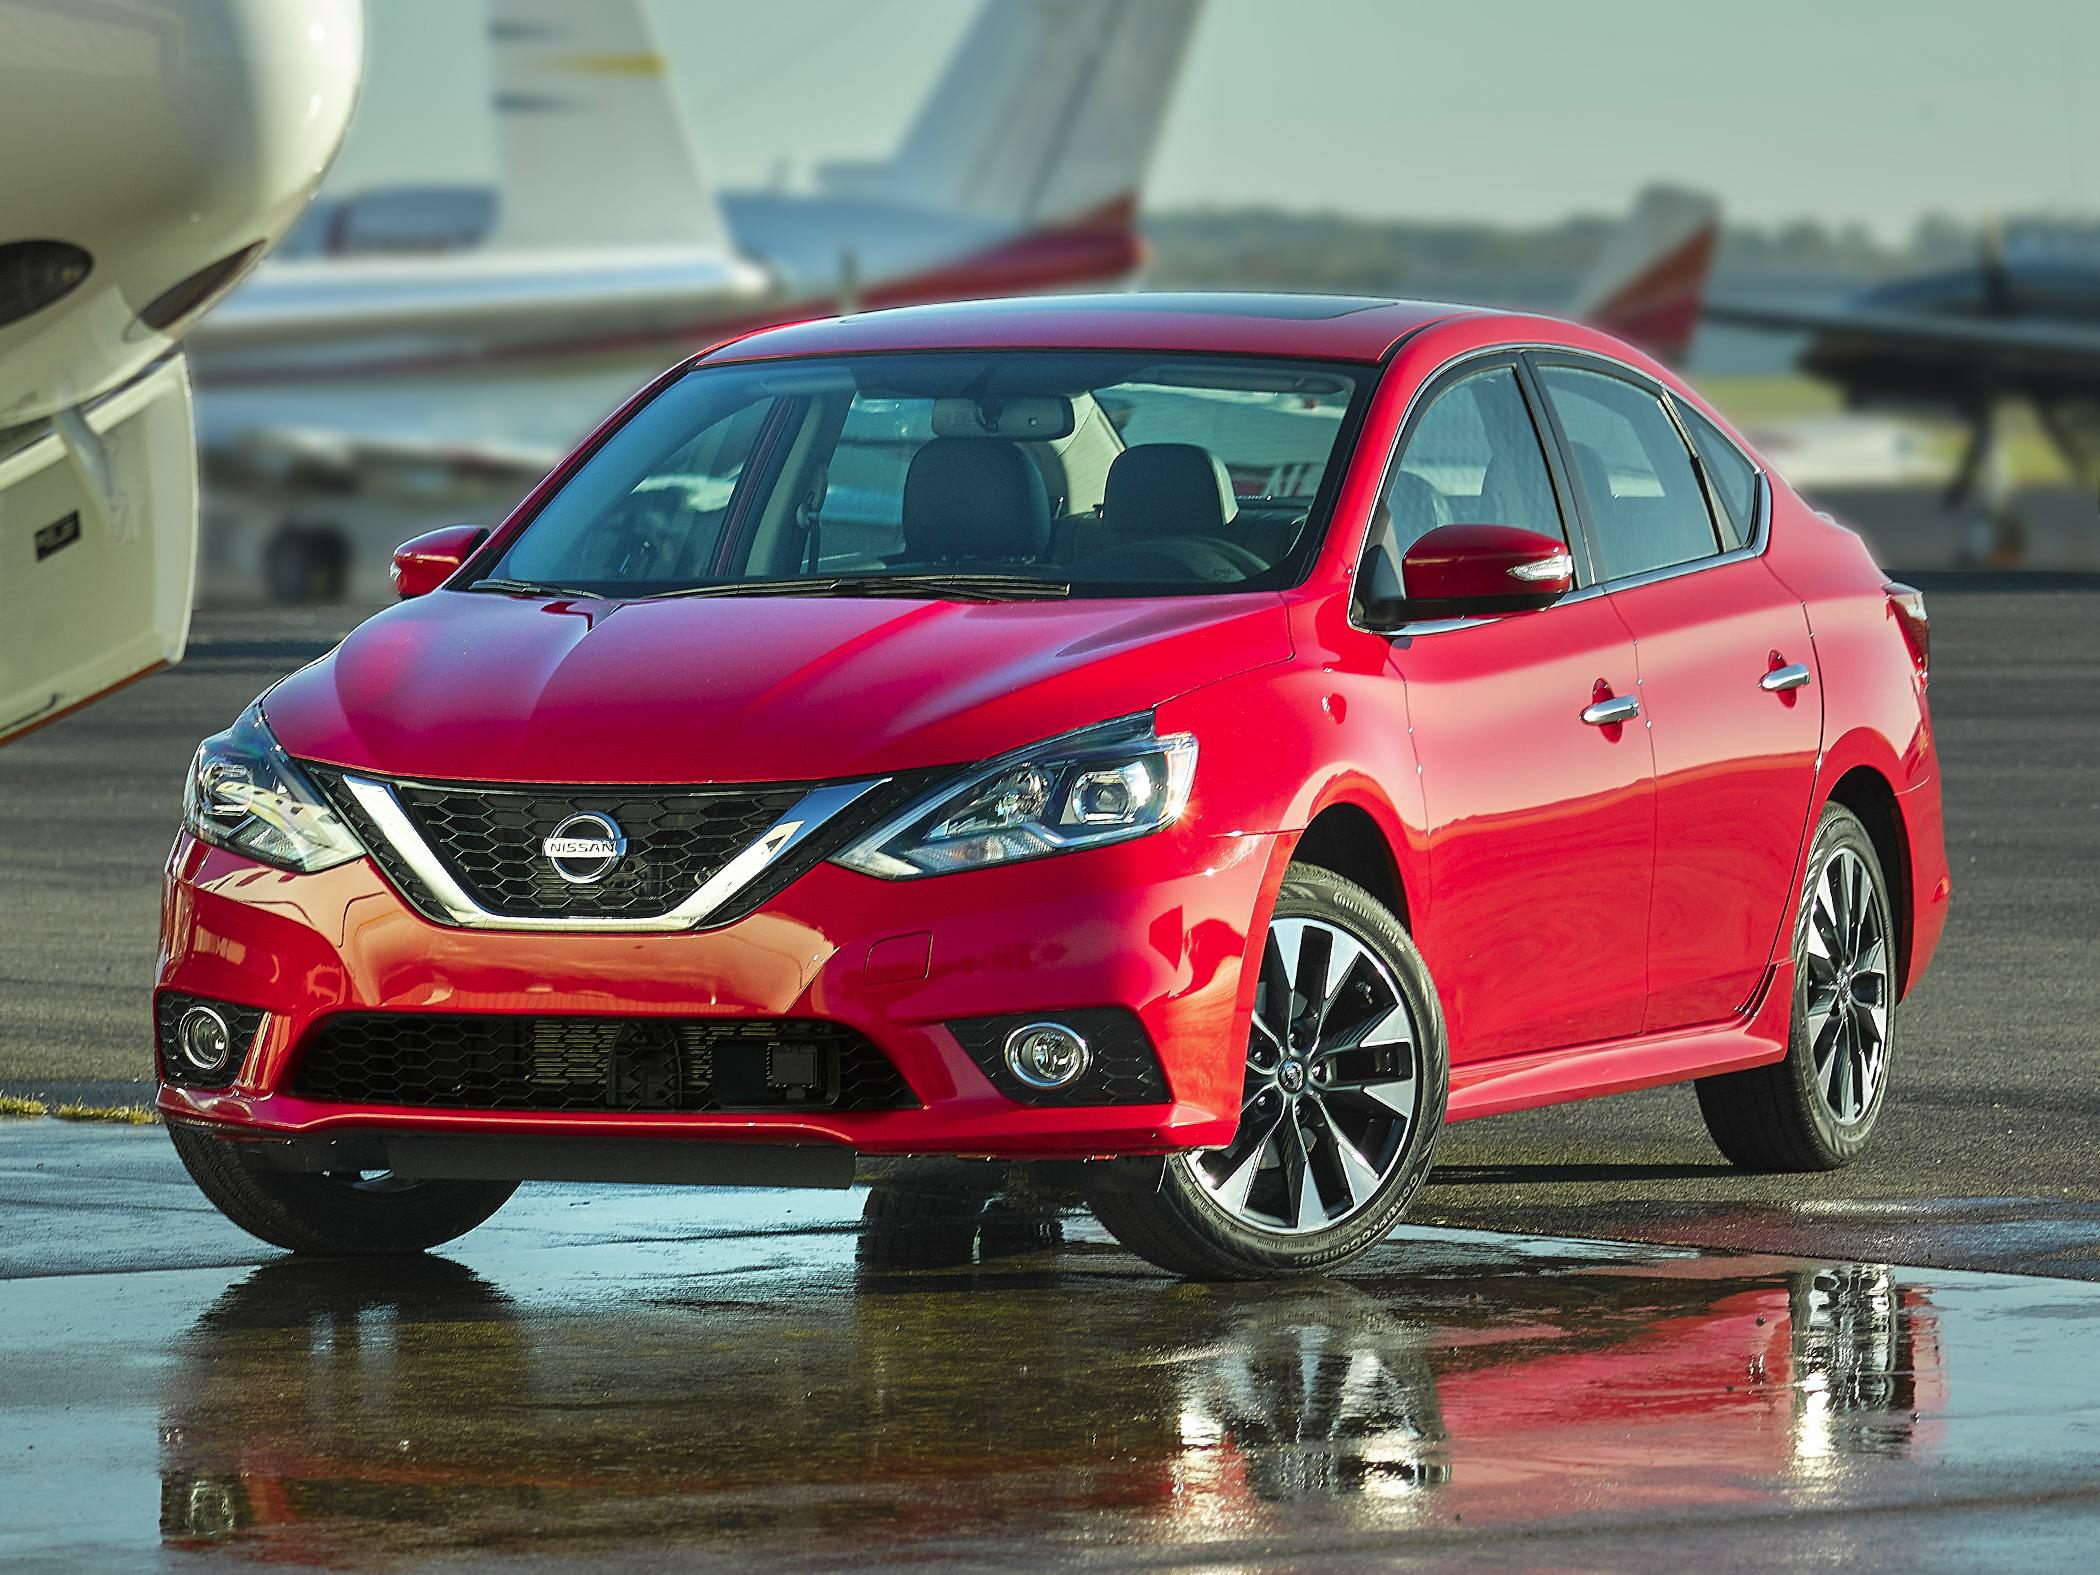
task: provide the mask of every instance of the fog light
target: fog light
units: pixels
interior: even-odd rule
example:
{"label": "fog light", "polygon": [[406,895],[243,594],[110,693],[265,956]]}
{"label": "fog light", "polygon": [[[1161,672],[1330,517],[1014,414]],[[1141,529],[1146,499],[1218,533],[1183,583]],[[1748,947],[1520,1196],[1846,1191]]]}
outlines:
{"label": "fog light", "polygon": [[1039,1022],[1016,1028],[1006,1039],[1003,1056],[1010,1071],[1023,1083],[1038,1089],[1058,1089],[1070,1085],[1085,1073],[1092,1060],[1085,1039],[1060,1023]]}
{"label": "fog light", "polygon": [[234,1047],[233,1034],[224,1017],[208,1006],[193,1006],[184,1013],[178,1024],[177,1041],[181,1057],[190,1069],[199,1075],[212,1076],[228,1072]]}

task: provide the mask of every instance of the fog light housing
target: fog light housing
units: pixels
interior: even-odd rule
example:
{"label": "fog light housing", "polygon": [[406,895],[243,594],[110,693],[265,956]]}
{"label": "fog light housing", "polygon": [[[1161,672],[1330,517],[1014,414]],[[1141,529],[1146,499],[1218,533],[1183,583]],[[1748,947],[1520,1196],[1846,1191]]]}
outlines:
{"label": "fog light housing", "polygon": [[1016,1028],[1005,1038],[1004,1062],[1015,1077],[1033,1089],[1048,1090],[1066,1088],[1085,1074],[1092,1060],[1086,1040],[1072,1029],[1055,1022],[1034,1022]]}
{"label": "fog light housing", "polygon": [[228,1071],[234,1052],[234,1034],[226,1019],[213,1007],[196,1005],[184,1012],[177,1026],[177,1051],[187,1070],[203,1078],[217,1078]]}

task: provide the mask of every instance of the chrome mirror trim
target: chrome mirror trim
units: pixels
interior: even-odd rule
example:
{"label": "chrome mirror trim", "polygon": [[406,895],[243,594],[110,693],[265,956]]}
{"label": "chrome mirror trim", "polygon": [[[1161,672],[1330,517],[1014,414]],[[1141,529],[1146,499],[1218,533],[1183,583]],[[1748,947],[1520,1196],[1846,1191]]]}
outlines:
{"label": "chrome mirror trim", "polygon": [[888,780],[880,778],[813,789],[676,907],[658,916],[519,917],[494,913],[481,906],[444,867],[401,805],[390,783],[345,773],[342,784],[453,923],[465,928],[514,931],[672,932],[696,928],[775,861],[840,812]]}

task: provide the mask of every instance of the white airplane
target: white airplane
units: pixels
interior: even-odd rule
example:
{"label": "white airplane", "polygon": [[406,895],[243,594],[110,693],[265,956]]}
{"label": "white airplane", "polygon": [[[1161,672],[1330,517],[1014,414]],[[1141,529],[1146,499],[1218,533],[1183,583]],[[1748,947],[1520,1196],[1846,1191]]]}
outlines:
{"label": "white airplane", "polygon": [[187,372],[178,346],[202,312],[240,280],[301,213],[339,147],[356,95],[363,59],[362,0],[141,0],[78,6],[39,0],[0,0],[0,216],[0,743],[181,656],[188,635],[198,518],[195,430]]}
{"label": "white airplane", "polygon": [[[401,507],[503,508],[636,385],[709,342],[749,328],[856,307],[1126,282],[1143,261],[1134,212],[1201,0],[987,0],[891,160],[819,171],[814,192],[718,194],[705,177],[641,0],[490,0],[501,180],[493,203],[470,189],[400,188],[318,206],[301,249],[325,254],[275,259],[207,320],[193,344],[214,507],[206,542],[208,576],[267,584],[276,597],[381,594],[388,548],[407,531]],[[412,246],[420,233],[440,255],[358,255],[371,243]]]}

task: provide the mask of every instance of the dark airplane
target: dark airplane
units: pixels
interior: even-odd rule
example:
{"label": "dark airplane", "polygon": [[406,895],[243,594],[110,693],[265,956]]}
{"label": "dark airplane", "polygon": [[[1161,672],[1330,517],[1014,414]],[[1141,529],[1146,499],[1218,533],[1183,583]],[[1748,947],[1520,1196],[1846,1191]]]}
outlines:
{"label": "dark airplane", "polygon": [[1704,315],[1712,321],[1811,335],[1798,363],[1804,371],[1839,386],[1849,405],[1893,407],[1953,414],[1967,421],[1971,435],[1946,495],[1949,508],[1979,502],[1992,518],[1991,558],[2016,562],[2024,542],[2024,528],[2008,505],[1995,464],[1999,411],[2010,400],[2026,399],[2074,475],[2089,488],[2100,487],[2100,238],[2092,234],[2035,231],[1987,241],[1975,266],[1894,280],[1828,309],[1710,299]]}

